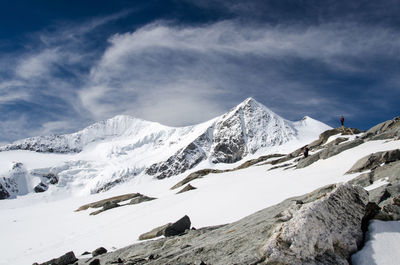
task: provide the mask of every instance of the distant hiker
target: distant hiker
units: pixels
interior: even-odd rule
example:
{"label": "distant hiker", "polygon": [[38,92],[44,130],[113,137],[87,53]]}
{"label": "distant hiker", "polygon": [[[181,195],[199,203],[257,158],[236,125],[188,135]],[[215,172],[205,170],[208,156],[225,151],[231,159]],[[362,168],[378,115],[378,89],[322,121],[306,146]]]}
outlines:
{"label": "distant hiker", "polygon": [[343,129],[344,126],[344,118],[342,114],[341,119],[341,125]]}
{"label": "distant hiker", "polygon": [[303,149],[303,154],[304,158],[307,158],[308,156],[309,150],[308,146],[305,146]]}

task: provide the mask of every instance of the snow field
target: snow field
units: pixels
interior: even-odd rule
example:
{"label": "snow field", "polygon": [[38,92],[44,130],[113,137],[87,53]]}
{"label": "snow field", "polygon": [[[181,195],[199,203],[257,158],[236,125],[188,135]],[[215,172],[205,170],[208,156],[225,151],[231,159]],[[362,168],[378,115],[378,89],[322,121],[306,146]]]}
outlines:
{"label": "snow field", "polygon": [[[276,170],[268,171],[271,166],[255,166],[237,171],[218,174],[211,174],[190,183],[199,189],[180,194],[174,194],[180,189],[171,191],[170,188],[189,173],[162,180],[155,180],[148,176],[139,175],[130,182],[103,193],[83,196],[72,189],[66,193],[60,193],[60,188],[52,187],[52,191],[39,194],[28,194],[17,199],[0,201],[0,223],[2,238],[0,245],[2,252],[0,256],[0,264],[7,265],[31,264],[36,261],[43,262],[72,250],[78,255],[86,251],[91,251],[103,245],[110,251],[136,242],[139,235],[165,223],[177,220],[186,214],[191,218],[192,226],[199,227],[222,224],[232,222],[293,196],[301,195],[328,184],[348,181],[359,174],[343,175],[359,158],[374,152],[400,148],[400,141],[373,141],[361,145],[326,160],[321,160],[303,169]],[[139,192],[159,199],[140,204],[112,209],[95,216],[88,215],[94,209],[78,212],[73,212],[81,205],[114,196],[133,192]]]}

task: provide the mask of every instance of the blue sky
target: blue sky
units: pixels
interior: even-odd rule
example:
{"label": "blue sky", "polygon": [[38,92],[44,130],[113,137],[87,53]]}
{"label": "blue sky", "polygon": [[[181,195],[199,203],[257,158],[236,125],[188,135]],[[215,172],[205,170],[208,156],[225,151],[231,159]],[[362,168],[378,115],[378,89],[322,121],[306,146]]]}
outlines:
{"label": "blue sky", "polygon": [[225,112],[248,97],[253,97],[286,119],[298,120],[307,115],[333,126],[338,126],[340,116],[345,115],[345,125],[365,130],[378,123],[399,115],[400,77],[400,2],[396,0],[369,1],[315,0],[274,0],[226,1],[222,0],[98,1],[26,1],[3,1],[0,15],[0,144],[31,136],[74,132],[94,122],[123,113],[173,126],[189,125],[208,120]]}

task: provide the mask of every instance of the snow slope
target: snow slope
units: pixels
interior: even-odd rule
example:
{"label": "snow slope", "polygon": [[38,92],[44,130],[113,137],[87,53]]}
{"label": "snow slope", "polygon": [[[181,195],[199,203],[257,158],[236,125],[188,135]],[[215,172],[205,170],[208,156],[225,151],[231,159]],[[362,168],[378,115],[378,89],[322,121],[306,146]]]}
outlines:
{"label": "snow slope", "polygon": [[55,175],[60,179],[56,186],[52,186],[45,192],[82,195],[104,191],[139,176],[149,175],[160,179],[203,168],[222,168],[231,166],[226,165],[263,154],[291,151],[308,143],[330,127],[309,117],[305,118],[298,122],[292,122],[284,119],[253,99],[250,97],[224,115],[198,125],[176,128],[121,115],[105,121],[94,124],[78,132],[66,135],[29,138],[1,147],[0,151],[0,178],[10,179],[15,163],[22,163],[27,172],[20,179],[25,178],[26,186],[13,189],[11,197],[28,194],[39,184],[46,185],[44,176]]}
{"label": "snow slope", "polygon": [[[325,160],[321,160],[303,169],[278,169],[267,171],[272,165],[254,166],[241,170],[219,174],[212,174],[190,183],[199,189],[177,195],[169,188],[188,175],[183,174],[160,180],[154,179],[144,175],[139,175],[124,184],[103,193],[64,197],[61,193],[51,192],[21,196],[16,199],[0,201],[0,225],[2,232],[0,264],[30,264],[35,261],[42,262],[61,255],[72,250],[78,255],[86,251],[91,251],[102,245],[110,250],[134,243],[140,234],[153,228],[178,219],[186,214],[191,218],[194,227],[222,224],[234,221],[293,196],[303,194],[327,184],[347,181],[359,174],[343,175],[357,160],[370,153],[400,148],[400,141],[370,141]],[[94,216],[89,216],[89,211],[73,212],[81,205],[101,199],[132,192],[139,192],[159,199],[140,204],[116,208]],[[53,186],[49,188],[53,191],[59,187]],[[378,257],[371,257],[375,262]],[[369,264],[360,262],[354,264]]]}

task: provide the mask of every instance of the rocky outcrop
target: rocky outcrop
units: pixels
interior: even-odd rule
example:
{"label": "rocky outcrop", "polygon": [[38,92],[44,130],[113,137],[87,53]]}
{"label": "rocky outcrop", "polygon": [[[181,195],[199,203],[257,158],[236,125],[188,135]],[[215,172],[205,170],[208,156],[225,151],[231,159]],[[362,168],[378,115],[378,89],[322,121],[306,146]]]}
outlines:
{"label": "rocky outcrop", "polygon": [[[368,202],[368,196],[366,192],[359,187],[351,187],[347,185],[341,185],[333,192],[328,194],[323,198],[312,203],[303,206],[299,205],[293,209],[289,209],[285,214],[290,216],[289,220],[276,227],[272,235],[261,249],[265,256],[265,264],[348,264],[347,260],[351,254],[357,251],[362,242],[363,237],[363,233],[361,229],[361,222],[365,212],[365,207]],[[291,212],[298,208],[293,214]]]}
{"label": "rocky outcrop", "polygon": [[[361,222],[368,199],[367,193],[361,188],[347,184],[345,185],[330,185],[305,195],[286,200],[281,203],[258,212],[231,224],[214,227],[208,227],[195,230],[187,230],[183,235],[168,237],[140,243],[105,254],[100,257],[101,264],[109,264],[118,260],[126,264],[144,264],[148,265],[165,264],[211,264],[215,265],[238,264],[334,264],[346,264],[351,253],[355,251],[362,238]],[[79,265],[86,264],[87,259],[77,261]]]}
{"label": "rocky outcrop", "polygon": [[377,140],[387,139],[394,138],[399,138],[400,136],[400,116],[395,118],[379,124],[375,126],[370,129],[362,136],[364,139]]}
{"label": "rocky outcrop", "polygon": [[197,189],[197,188],[189,184],[187,185],[182,189],[178,192],[176,193],[178,194],[183,193],[188,191]]}
{"label": "rocky outcrop", "polygon": [[[207,155],[201,146],[194,141],[185,148],[180,150],[175,154],[166,160],[159,163],[155,163],[146,169],[145,173],[149,175],[154,176],[159,179],[162,179],[185,172],[187,170],[192,168],[198,164],[205,159],[206,159]],[[200,136],[199,138],[206,137],[206,133],[205,135]],[[198,141],[202,141],[202,139],[198,139]]]}
{"label": "rocky outcrop", "polygon": [[176,184],[172,187],[171,188],[172,190],[181,187],[186,184],[196,179],[201,178],[209,174],[214,173],[222,173],[227,172],[234,171],[250,167],[264,161],[266,161],[270,159],[283,156],[284,155],[278,154],[272,154],[270,155],[262,156],[258,158],[249,160],[236,167],[235,168],[222,170],[218,169],[203,169],[193,172],[181,181]]}
{"label": "rocky outcrop", "polygon": [[[398,149],[394,150],[375,153],[365,157],[356,162],[351,171],[358,172],[370,168],[371,172],[364,173],[349,181],[348,183],[360,185],[369,189],[369,198],[371,206],[375,210],[370,214],[371,218],[385,221],[394,220],[400,220],[400,207],[398,201],[400,197],[400,160],[396,159],[398,151]],[[382,185],[372,190],[369,187],[379,181]],[[389,163],[386,161],[392,161]]]}
{"label": "rocky outcrop", "polygon": [[[80,206],[76,211],[81,211],[86,210],[90,208],[103,208],[98,210],[91,213],[89,214],[92,215],[96,215],[100,213],[117,207],[129,205],[132,205],[156,199],[154,198],[143,195],[139,193],[131,193],[133,194],[128,194],[116,196],[98,201]],[[129,200],[132,200],[128,203],[122,204],[118,204]]]}
{"label": "rocky outcrop", "polygon": [[336,145],[333,145],[326,148],[310,156],[299,161],[299,162],[296,167],[297,168],[303,168],[308,166],[321,159],[326,159],[338,154],[342,152],[355,147],[365,142],[361,139],[355,139],[355,140]]}
{"label": "rocky outcrop", "polygon": [[75,256],[75,255],[72,251],[63,255],[58,258],[42,263],[35,263],[32,265],[68,265],[73,264],[78,260]]}
{"label": "rocky outcrop", "polygon": [[385,164],[400,160],[400,149],[396,149],[394,150],[374,153],[364,157],[357,161],[353,166],[347,173],[347,174],[365,171],[366,170],[375,168],[381,165],[381,164]]}

